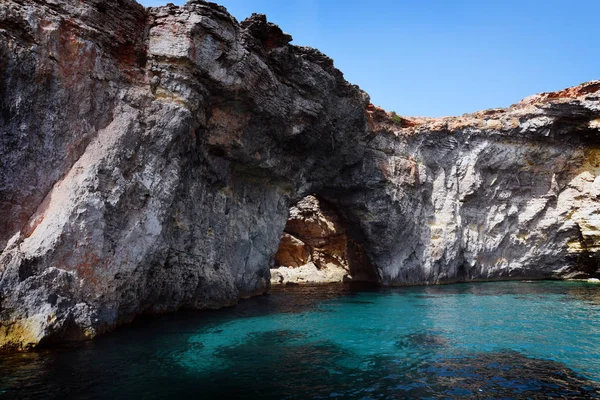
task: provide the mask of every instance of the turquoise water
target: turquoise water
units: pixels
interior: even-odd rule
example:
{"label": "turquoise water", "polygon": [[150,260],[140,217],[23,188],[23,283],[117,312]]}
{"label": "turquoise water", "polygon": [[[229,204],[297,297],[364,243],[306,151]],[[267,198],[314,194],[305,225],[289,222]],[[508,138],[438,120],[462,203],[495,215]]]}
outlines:
{"label": "turquoise water", "polygon": [[245,301],[233,308],[211,312],[188,312],[142,320],[91,342],[32,353],[0,356],[0,398],[105,398],[109,399],[148,398],[485,398],[600,398],[600,286],[581,282],[496,282],[424,287],[381,289],[355,288],[347,286],[296,287],[274,290],[271,295]]}

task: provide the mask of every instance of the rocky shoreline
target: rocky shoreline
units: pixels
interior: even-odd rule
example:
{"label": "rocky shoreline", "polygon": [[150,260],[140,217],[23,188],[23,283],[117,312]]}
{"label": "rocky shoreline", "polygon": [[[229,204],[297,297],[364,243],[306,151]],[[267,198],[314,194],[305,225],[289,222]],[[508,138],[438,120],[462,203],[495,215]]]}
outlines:
{"label": "rocky shoreline", "polygon": [[[269,291],[272,267],[291,209],[310,194],[327,203],[337,215],[346,240],[345,250],[323,243],[311,247],[310,262],[330,257],[356,275],[382,285],[405,285],[508,279],[598,278],[600,214],[600,80],[556,92],[532,96],[508,108],[438,119],[397,116],[371,105],[367,94],[345,80],[329,58],[315,49],[290,45],[291,36],[256,13],[239,24],[222,6],[202,1],[146,9],[132,0],[53,1],[9,0],[0,3],[0,220],[0,332],[0,348],[21,350],[59,341],[90,339],[142,314],[171,312],[183,307],[201,309],[222,307]],[[346,251],[347,262],[335,257]]]}

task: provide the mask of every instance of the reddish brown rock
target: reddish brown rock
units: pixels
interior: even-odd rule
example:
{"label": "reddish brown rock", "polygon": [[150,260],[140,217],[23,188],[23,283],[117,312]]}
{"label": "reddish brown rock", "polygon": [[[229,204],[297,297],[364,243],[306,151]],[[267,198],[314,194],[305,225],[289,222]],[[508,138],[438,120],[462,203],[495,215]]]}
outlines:
{"label": "reddish brown rock", "polygon": [[[310,263],[316,270],[312,268],[303,268],[296,271],[283,270],[276,271],[272,270],[272,283],[286,283],[292,278],[294,282],[313,283],[341,282],[345,279],[351,279],[348,257],[348,238],[339,215],[335,211],[332,206],[310,194],[290,209],[290,216],[287,222],[279,249],[275,256],[275,268],[284,267],[303,267]],[[324,271],[321,274],[317,270]]]}
{"label": "reddish brown rock", "polygon": [[285,233],[299,239],[308,247],[311,261],[319,268],[326,268],[330,266],[334,268],[342,268],[348,271],[347,244],[348,239],[340,217],[332,206],[310,194],[290,209],[290,215],[286,224]]}
{"label": "reddish brown rock", "polygon": [[311,259],[311,253],[310,249],[306,244],[296,237],[284,232],[281,239],[277,253],[274,256],[274,261],[276,266],[300,267],[301,266],[308,263]]}

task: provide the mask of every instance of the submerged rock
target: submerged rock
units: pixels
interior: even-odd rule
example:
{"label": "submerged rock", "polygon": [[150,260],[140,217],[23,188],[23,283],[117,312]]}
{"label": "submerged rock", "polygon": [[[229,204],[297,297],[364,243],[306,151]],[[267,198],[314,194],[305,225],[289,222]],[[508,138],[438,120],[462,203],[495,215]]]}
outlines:
{"label": "submerged rock", "polygon": [[600,214],[597,199],[600,194],[600,81],[591,82],[562,91],[530,97],[510,108],[441,119],[394,117],[369,104],[368,95],[346,81],[330,59],[317,50],[288,44],[292,38],[258,14],[240,24],[220,6],[203,1],[145,9],[131,0],[100,0],[92,2],[9,0],[0,3],[0,220],[0,330],[0,348],[26,348],[47,342],[90,338],[144,313],[171,312],[181,307],[216,308],[268,291],[271,265],[288,217],[289,207],[312,192],[333,207],[344,222],[349,269],[385,285],[416,284],[495,279],[593,277],[598,273]]}

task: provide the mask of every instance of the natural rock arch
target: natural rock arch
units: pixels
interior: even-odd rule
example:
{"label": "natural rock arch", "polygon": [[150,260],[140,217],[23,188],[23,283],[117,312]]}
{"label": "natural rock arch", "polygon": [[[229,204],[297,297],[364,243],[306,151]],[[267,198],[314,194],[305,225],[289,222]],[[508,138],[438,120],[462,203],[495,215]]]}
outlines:
{"label": "natural rock arch", "polygon": [[29,348],[46,339],[90,338],[146,312],[170,312],[184,306],[202,309],[235,304],[239,299],[265,293],[269,286],[269,263],[277,249],[291,204],[313,192],[336,207],[376,268],[378,282],[385,285],[420,284],[497,279],[583,277],[597,275],[600,232],[600,161],[600,82],[591,82],[559,92],[530,97],[509,108],[440,119],[390,117],[385,111],[369,105],[368,95],[346,81],[330,59],[315,49],[290,45],[291,37],[256,14],[240,24],[221,7],[204,1],[146,9],[131,0],[83,2],[56,1],[52,3],[8,0],[0,3],[0,151],[0,233],[0,348]]}

